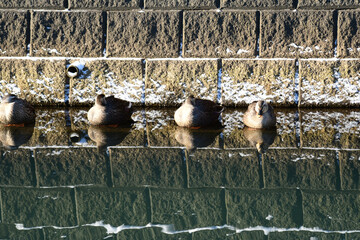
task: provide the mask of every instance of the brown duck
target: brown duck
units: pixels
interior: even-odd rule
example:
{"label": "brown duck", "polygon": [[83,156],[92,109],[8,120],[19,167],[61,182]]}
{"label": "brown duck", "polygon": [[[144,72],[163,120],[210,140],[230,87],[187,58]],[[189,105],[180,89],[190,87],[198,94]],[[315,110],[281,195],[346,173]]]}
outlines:
{"label": "brown duck", "polygon": [[264,128],[274,128],[276,125],[276,117],[274,113],[273,107],[268,103],[265,101],[256,101],[258,102],[254,102],[249,105],[247,110],[244,115],[243,119],[243,123],[247,126],[251,128],[261,129]]}
{"label": "brown duck", "polygon": [[0,104],[0,123],[4,124],[5,125],[19,125],[34,124],[35,122],[35,109],[25,100],[18,98],[16,95],[12,94],[9,94],[5,95]]}
{"label": "brown duck", "polygon": [[116,98],[113,96],[105,97],[104,93],[97,96],[94,106],[88,111],[87,117],[91,125],[117,125],[126,124],[132,122],[131,116],[133,111],[131,103],[127,101]]}
{"label": "brown duck", "polygon": [[204,127],[210,127],[214,125],[218,124],[219,120],[218,119],[220,115],[224,108],[221,106],[209,100],[205,100],[192,97],[194,96],[189,96],[185,101],[180,108],[177,109],[174,115],[175,122],[182,127],[191,127],[195,128]]}

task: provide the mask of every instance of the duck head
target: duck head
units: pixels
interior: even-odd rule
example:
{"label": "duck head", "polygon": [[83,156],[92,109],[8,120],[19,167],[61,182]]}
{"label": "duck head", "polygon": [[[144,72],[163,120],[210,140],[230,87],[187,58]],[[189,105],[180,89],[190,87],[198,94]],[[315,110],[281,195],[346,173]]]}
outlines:
{"label": "duck head", "polygon": [[17,96],[13,94],[7,94],[7,96],[6,94],[2,100],[3,103],[8,103],[15,102],[17,100]]}
{"label": "duck head", "polygon": [[263,114],[267,112],[269,108],[268,103],[266,101],[262,101],[262,100],[257,102],[255,108],[255,112],[257,113],[257,117],[260,118],[264,115]]}
{"label": "duck head", "polygon": [[104,106],[106,105],[105,95],[103,94],[101,94],[97,96],[96,100],[96,104]]}

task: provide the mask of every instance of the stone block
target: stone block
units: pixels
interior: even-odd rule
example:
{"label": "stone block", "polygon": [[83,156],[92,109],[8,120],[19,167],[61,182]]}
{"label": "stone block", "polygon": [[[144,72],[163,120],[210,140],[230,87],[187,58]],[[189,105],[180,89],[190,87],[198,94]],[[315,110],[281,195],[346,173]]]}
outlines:
{"label": "stone block", "polygon": [[106,95],[113,95],[118,98],[132,102],[136,105],[141,105],[141,101],[143,93],[144,83],[142,73],[143,69],[141,60],[88,60],[83,59],[79,60],[74,60],[70,62],[70,65],[81,66],[82,68],[81,75],[70,80],[70,104],[74,106],[77,105],[89,105],[94,103],[97,95],[102,93]]}
{"label": "stone block", "polygon": [[37,105],[64,105],[65,101],[65,83],[64,79],[65,75],[64,68],[65,70],[65,60],[34,60],[12,59],[0,59],[0,87],[1,85],[0,95],[3,96],[7,93],[12,93],[18,95],[18,97],[24,98],[32,104]]}
{"label": "stone block", "polygon": [[291,150],[287,149],[271,149],[264,155],[262,164],[264,176],[264,186],[267,188],[290,188],[313,189],[320,189],[335,190],[337,185],[336,158],[336,151],[312,150],[299,150],[295,149]]}
{"label": "stone block", "polygon": [[125,9],[129,9],[140,8],[140,0],[122,0],[118,1],[98,0],[70,0],[70,8],[73,9],[92,9],[111,10],[120,9],[118,10]]}
{"label": "stone block", "polygon": [[260,179],[261,177],[259,171],[259,160],[255,150],[218,150],[200,149],[195,151],[189,156],[188,163],[189,186],[198,188],[207,187],[212,187],[216,188],[221,187],[248,188],[255,189],[260,187]]}
{"label": "stone block", "polygon": [[32,14],[32,32],[31,39],[32,39],[30,52],[31,56],[53,56],[76,57],[99,57],[103,56],[103,17],[101,12],[94,12],[90,11],[84,12],[75,12],[45,11],[34,11]]}
{"label": "stone block", "polygon": [[139,57],[143,58],[158,57],[178,57],[180,48],[180,11],[144,11],[140,12],[130,11],[124,11],[122,12],[109,12],[108,17],[108,27],[107,40],[106,55],[110,57]]}
{"label": "stone block", "polygon": [[[359,22],[360,14],[360,10],[345,10],[339,11],[338,22],[338,49],[337,47],[339,57],[345,57],[360,58],[360,41],[359,37],[360,32],[359,27],[360,29],[360,20]],[[360,7],[360,3],[358,2],[357,7]]]}
{"label": "stone block", "polygon": [[342,149],[360,149],[360,126],[358,122],[360,118],[360,112],[358,111],[346,110],[348,111],[339,112],[338,128],[340,136],[340,145]]}
{"label": "stone block", "polygon": [[66,119],[66,113],[64,109],[50,109],[38,108],[35,112],[36,116],[36,120],[34,130],[32,135],[28,142],[25,143],[24,146],[32,146],[30,147],[39,146],[68,146],[70,139],[69,132],[70,128],[67,128]]}
{"label": "stone block", "polygon": [[115,186],[129,187],[149,185],[151,186],[160,187],[182,188],[185,184],[183,168],[184,157],[182,149],[172,149],[161,148],[157,149],[151,148],[111,148],[110,153],[113,175],[113,182]]}
{"label": "stone block", "polygon": [[299,72],[300,76],[300,106],[314,106],[331,105],[336,98],[336,93],[334,71],[338,64],[338,61],[322,61],[300,60]]}
{"label": "stone block", "polygon": [[340,119],[338,111],[334,110],[328,110],[320,109],[322,110],[310,109],[300,111],[300,147],[325,148],[337,148],[340,146],[339,125],[339,121]]}
{"label": "stone block", "polygon": [[0,8],[38,8],[45,9],[43,8],[58,9],[63,9],[64,7],[64,1],[62,0],[2,0],[0,3]]}
{"label": "stone block", "polygon": [[360,73],[360,62],[357,60],[344,60],[340,61],[333,60],[329,61],[313,60],[300,60],[300,102],[300,106],[333,106],[358,106],[360,103],[360,93],[359,95],[360,84],[358,80]]}
{"label": "stone block", "polygon": [[295,11],[286,10],[284,11],[261,11],[260,34],[260,57],[299,57],[303,58],[316,57],[334,57],[333,39],[334,35],[333,31],[334,27],[333,11],[301,10]]}
{"label": "stone block", "polygon": [[[67,228],[60,229],[56,229],[49,227],[48,229],[47,227],[43,229],[45,235],[47,239],[60,239],[64,238],[71,239],[103,239],[105,238],[111,240],[115,240],[115,235],[107,234],[106,229],[98,226],[80,226],[80,227],[65,229]],[[110,237],[113,236],[113,238]]]}
{"label": "stone block", "polygon": [[223,11],[219,12],[215,11],[190,11],[184,13],[184,17],[183,56],[188,57],[255,57],[257,39],[256,38],[256,11]]}
{"label": "stone block", "polygon": [[273,105],[278,106],[290,106],[295,104],[296,95],[295,94],[295,60],[279,60],[275,61],[271,60],[230,60],[223,60],[221,85],[222,87],[222,102],[224,105],[239,106],[246,106],[256,100],[271,100]]}
{"label": "stone block", "polygon": [[360,233],[356,233],[358,232],[354,233],[346,233],[346,238],[344,239],[351,240],[356,240],[360,238]]}
{"label": "stone block", "polygon": [[27,12],[23,11],[0,11],[0,33],[1,31],[0,40],[0,56],[25,56],[27,53],[26,38],[28,23],[27,16]]}
{"label": "stone block", "polygon": [[153,216],[153,223],[158,224],[167,224],[171,223],[174,224],[174,230],[177,231],[188,229],[192,229],[211,226],[220,226],[225,224],[224,209],[225,206],[222,203],[221,194],[221,190],[210,190],[204,189],[188,190],[161,190],[155,189],[151,191]]}
{"label": "stone block", "polygon": [[145,8],[148,9],[172,9],[170,10],[177,9],[206,9],[217,8],[217,1],[215,0],[174,0],[170,1],[156,0],[146,0],[145,3]]}
{"label": "stone block", "polygon": [[185,99],[190,94],[196,97],[216,101],[217,97],[218,75],[218,60],[151,60],[146,62],[145,100],[145,105],[168,106],[179,106]]}
{"label": "stone block", "polygon": [[71,193],[71,189],[67,188],[56,189],[52,188],[40,189],[36,188],[8,188],[1,191],[3,215],[4,223],[8,223],[12,224],[17,223],[21,223],[25,227],[29,228],[34,227],[47,226],[68,227],[77,225],[75,212],[74,211],[75,207],[72,194]]}
{"label": "stone block", "polygon": [[300,220],[296,218],[301,212],[301,203],[297,201],[296,190],[245,190],[230,190],[228,194],[227,208],[228,210],[228,224],[237,228],[245,228],[253,226],[258,226],[273,227],[286,228],[299,227]]}
{"label": "stone block", "polygon": [[7,185],[12,186],[35,186],[35,178],[34,180],[35,175],[33,167],[30,160],[31,158],[31,154],[30,150],[20,149],[14,151],[5,150],[0,152],[1,156],[0,157],[1,161],[0,162],[0,185],[5,186]]}
{"label": "stone block", "polygon": [[174,120],[174,115],[175,109],[145,109],[146,121],[146,126],[147,134],[148,146],[161,146],[165,147],[176,146],[184,146],[176,140],[176,136],[177,126]]}
{"label": "stone block", "polygon": [[338,70],[336,67],[334,74],[336,82],[337,95],[343,105],[350,106],[360,106],[360,83],[359,79],[360,75],[360,60],[345,60],[341,59],[340,64]]}
{"label": "stone block", "polygon": [[39,178],[39,186],[68,186],[89,184],[96,185],[106,185],[107,176],[106,157],[101,153],[97,153],[96,148],[66,148],[62,149],[58,148],[50,149],[39,149],[35,151],[35,156]]}
{"label": "stone block", "polygon": [[292,3],[291,1],[283,0],[278,1],[276,0],[221,0],[221,7],[224,8],[230,8],[251,9],[263,9],[274,8],[278,9],[285,8],[290,8],[292,7]]}
{"label": "stone block", "polygon": [[341,191],[303,191],[303,220],[304,218],[303,226],[307,228],[312,228],[316,227],[320,229],[325,229],[329,231],[342,231],[357,230],[360,223],[360,217],[358,213],[358,207],[360,203],[360,196],[359,192]]}
{"label": "stone block", "polygon": [[360,151],[341,151],[339,155],[340,161],[340,169],[341,185],[341,189],[348,190],[359,190],[360,188],[360,178],[359,180],[360,172]]}
{"label": "stone block", "polygon": [[23,231],[25,230],[20,230],[14,225],[16,224],[5,224],[1,223],[0,226],[0,239],[24,239],[31,240],[44,239],[42,229],[34,229]]}
{"label": "stone block", "polygon": [[329,233],[321,232],[301,231],[290,231],[286,232],[271,232],[268,239],[271,240],[280,240],[295,239],[299,240],[300,239],[309,239],[334,240],[343,240],[344,236],[340,233]]}
{"label": "stone block", "polygon": [[298,3],[298,7],[301,8],[319,8],[323,9],[328,8],[344,8],[359,7],[360,5],[358,1],[356,0],[334,0],[330,1],[318,0],[299,0]]}
{"label": "stone block", "polygon": [[226,108],[222,114],[222,119],[224,127],[223,134],[224,148],[227,149],[250,147],[251,145],[245,137],[244,135],[244,131],[243,130],[245,126],[242,121],[243,116],[246,110],[245,108],[240,108],[234,109]]}
{"label": "stone block", "polygon": [[94,223],[101,220],[105,224],[109,224],[112,226],[130,225],[139,226],[144,226],[148,223],[147,218],[147,209],[146,198],[144,189],[134,190],[121,190],[114,188],[100,188],[89,187],[78,189],[77,194],[78,208],[79,220],[81,225]]}
{"label": "stone block", "polygon": [[273,143],[268,147],[297,147],[300,145],[299,140],[298,132],[297,128],[300,126],[299,115],[298,111],[294,109],[288,109],[282,108],[284,109],[275,108],[274,110],[276,117],[277,122],[276,129],[276,136]]}

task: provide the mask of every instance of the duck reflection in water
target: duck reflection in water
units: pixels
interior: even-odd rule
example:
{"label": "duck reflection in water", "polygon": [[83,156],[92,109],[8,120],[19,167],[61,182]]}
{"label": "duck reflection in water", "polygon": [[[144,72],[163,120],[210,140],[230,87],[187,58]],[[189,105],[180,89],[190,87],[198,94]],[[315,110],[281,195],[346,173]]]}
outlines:
{"label": "duck reflection in water", "polygon": [[174,136],[177,141],[178,142],[186,147],[186,148],[189,152],[193,152],[196,148],[201,147],[206,147],[210,145],[214,142],[216,137],[223,131],[223,127],[219,121],[218,123],[212,126],[213,127],[195,129],[191,128],[181,127],[178,126],[175,131]]}
{"label": "duck reflection in water", "polygon": [[0,140],[2,144],[5,148],[10,150],[14,150],[18,149],[19,146],[24,144],[29,141],[29,140],[32,136],[34,129],[34,125],[29,125],[24,127],[20,126],[10,126],[0,125]]}
{"label": "duck reflection in water", "polygon": [[257,151],[262,154],[266,152],[270,146],[274,141],[277,135],[276,128],[270,129],[257,129],[246,127],[243,129],[245,138],[248,140],[253,147],[256,147]]}
{"label": "duck reflection in water", "polygon": [[120,125],[116,127],[108,126],[97,126],[91,125],[88,129],[88,135],[92,141],[96,142],[98,150],[101,151],[105,150],[109,146],[114,146],[120,144],[130,132],[132,125],[131,123],[123,125]]}

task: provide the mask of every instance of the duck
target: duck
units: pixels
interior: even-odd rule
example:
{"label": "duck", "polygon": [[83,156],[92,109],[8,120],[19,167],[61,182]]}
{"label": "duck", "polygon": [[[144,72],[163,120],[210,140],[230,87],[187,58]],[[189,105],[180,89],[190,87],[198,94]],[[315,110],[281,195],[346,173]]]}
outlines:
{"label": "duck", "polygon": [[247,110],[244,115],[243,119],[243,123],[247,126],[251,128],[262,129],[272,128],[276,127],[276,117],[274,113],[273,107],[268,103],[265,101],[261,100],[252,103],[249,105]]}
{"label": "duck", "polygon": [[266,153],[266,152],[270,146],[271,145],[273,144],[277,135],[276,128],[266,129],[258,129],[246,127],[243,130],[245,138],[246,138],[253,147],[256,147],[257,151],[262,154]]}
{"label": "duck", "polygon": [[123,124],[131,123],[132,121],[131,116],[133,111],[132,107],[132,103],[121,99],[116,98],[113,96],[104,97],[106,96],[103,94],[99,94],[96,98],[94,106],[90,108],[87,114],[87,117],[91,125],[113,125],[117,126]]}
{"label": "duck", "polygon": [[223,107],[213,102],[213,101],[196,98],[192,96],[189,96],[180,107],[175,111],[174,118],[178,126],[182,127],[195,128],[206,127],[210,127],[213,125],[218,125],[220,113],[225,109]]}
{"label": "duck", "polygon": [[188,151],[189,152],[193,152],[199,147],[206,147],[212,144],[215,140],[220,134],[223,130],[223,126],[221,125],[217,125],[219,126],[212,126],[212,128],[197,129],[187,128],[177,126],[177,127],[174,133],[174,136],[177,142],[184,146],[185,146]]}
{"label": "duck", "polygon": [[20,98],[13,94],[5,95],[0,104],[0,123],[5,125],[12,126],[22,126],[35,123],[35,110],[33,106],[25,100]]}

